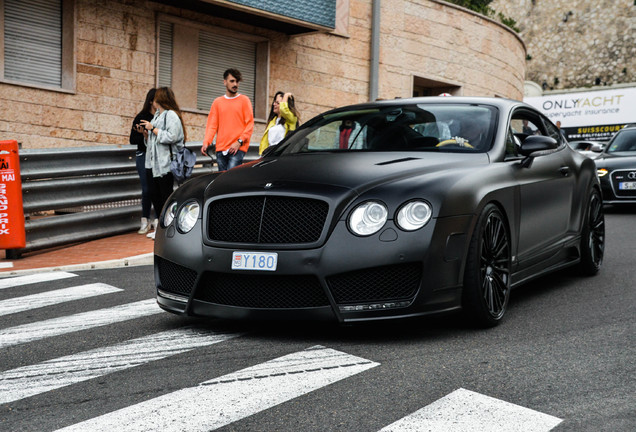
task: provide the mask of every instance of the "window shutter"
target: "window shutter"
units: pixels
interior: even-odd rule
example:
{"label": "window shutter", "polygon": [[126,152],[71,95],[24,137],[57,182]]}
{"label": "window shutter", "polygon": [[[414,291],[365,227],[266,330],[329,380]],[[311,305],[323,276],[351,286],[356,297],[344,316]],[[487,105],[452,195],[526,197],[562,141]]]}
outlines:
{"label": "window shutter", "polygon": [[225,88],[223,84],[223,72],[230,68],[238,69],[242,75],[238,92],[249,97],[254,108],[256,55],[256,43],[224,36],[210,32],[200,31],[199,38],[198,80],[197,95],[197,108],[201,110],[209,110],[214,99],[225,94]]}
{"label": "window shutter", "polygon": [[166,22],[160,22],[159,35],[159,58],[158,81],[158,87],[172,87],[172,66],[173,32],[173,24]]}
{"label": "window shutter", "polygon": [[4,41],[5,64],[4,79],[61,87],[62,83],[62,7],[61,0],[4,0],[5,28]]}

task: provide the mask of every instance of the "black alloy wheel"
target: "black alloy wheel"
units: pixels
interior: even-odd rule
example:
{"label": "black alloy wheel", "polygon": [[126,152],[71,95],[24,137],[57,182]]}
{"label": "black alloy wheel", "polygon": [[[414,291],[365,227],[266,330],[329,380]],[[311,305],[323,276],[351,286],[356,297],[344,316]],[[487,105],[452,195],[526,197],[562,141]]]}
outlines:
{"label": "black alloy wheel", "polygon": [[580,274],[591,276],[597,274],[601,267],[604,255],[605,237],[605,223],[602,199],[598,190],[594,189],[590,196],[581,234],[581,260],[579,266]]}
{"label": "black alloy wheel", "polygon": [[464,278],[463,307],[474,323],[483,327],[491,327],[497,325],[503,317],[506,311],[510,294],[511,254],[511,248],[509,234],[505,218],[499,209],[494,204],[489,204],[484,209],[479,219],[471,240]]}

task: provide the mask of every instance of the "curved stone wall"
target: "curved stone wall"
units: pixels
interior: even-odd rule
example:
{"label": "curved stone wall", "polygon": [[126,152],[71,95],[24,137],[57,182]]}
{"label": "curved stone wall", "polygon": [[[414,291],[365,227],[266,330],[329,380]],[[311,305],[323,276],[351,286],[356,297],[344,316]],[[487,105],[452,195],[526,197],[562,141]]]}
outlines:
{"label": "curved stone wall", "polygon": [[459,93],[466,96],[499,96],[519,99],[523,98],[523,84],[525,77],[525,65],[526,49],[522,40],[506,26],[466,9],[447,2],[438,0],[408,1],[382,1],[380,92],[381,97],[407,96],[406,91],[396,94],[396,84],[404,89],[413,76],[443,82],[454,83],[461,88]]}

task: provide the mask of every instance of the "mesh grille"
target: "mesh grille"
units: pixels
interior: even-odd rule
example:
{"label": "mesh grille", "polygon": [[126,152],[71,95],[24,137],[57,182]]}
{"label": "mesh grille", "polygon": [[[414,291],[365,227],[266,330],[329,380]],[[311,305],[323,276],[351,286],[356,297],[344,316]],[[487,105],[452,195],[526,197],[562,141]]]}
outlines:
{"label": "mesh grille", "polygon": [[234,198],[215,201],[209,206],[209,216],[208,235],[211,240],[227,242],[280,244],[299,243],[312,243],[318,241],[322,232],[328,212],[328,203],[319,200],[287,197],[266,197],[260,196]]}
{"label": "mesh grille", "polygon": [[413,298],[420,284],[422,272],[421,262],[404,264],[385,266],[355,271],[329,277],[326,281],[337,304],[381,301],[388,301]]}
{"label": "mesh grille", "polygon": [[162,258],[156,257],[160,284],[161,289],[168,292],[189,296],[192,291],[197,275],[195,271],[171,262]]}
{"label": "mesh grille", "polygon": [[240,307],[257,308],[272,308],[277,309],[319,307],[329,305],[328,300],[318,280],[313,276],[306,275],[290,276],[276,276],[232,274],[205,272],[197,288],[195,295],[195,299],[217,304]]}
{"label": "mesh grille", "polygon": [[632,197],[636,196],[636,190],[623,190],[619,189],[619,183],[629,181],[634,181],[629,179],[628,178],[628,174],[634,170],[624,170],[622,171],[616,171],[612,172],[612,180],[614,191],[616,196],[621,197]]}

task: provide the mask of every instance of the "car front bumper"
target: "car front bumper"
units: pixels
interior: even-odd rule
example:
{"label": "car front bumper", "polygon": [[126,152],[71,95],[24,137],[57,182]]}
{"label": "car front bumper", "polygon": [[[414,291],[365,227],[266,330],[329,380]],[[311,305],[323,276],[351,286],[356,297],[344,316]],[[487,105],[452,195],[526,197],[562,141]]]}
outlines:
{"label": "car front bumper", "polygon": [[[155,241],[155,276],[158,304],[167,311],[182,315],[231,319],[298,320],[333,320],[348,322],[408,317],[460,309],[463,266],[469,238],[470,215],[435,219],[422,229],[408,233],[400,230],[389,222],[378,234],[366,238],[351,235],[344,221],[340,221],[322,246],[311,249],[279,249],[243,244],[232,247],[217,247],[203,244],[201,221],[187,234],[181,234],[172,227],[158,229]],[[276,252],[278,260],[276,271],[231,270],[231,264],[234,252]]]}

